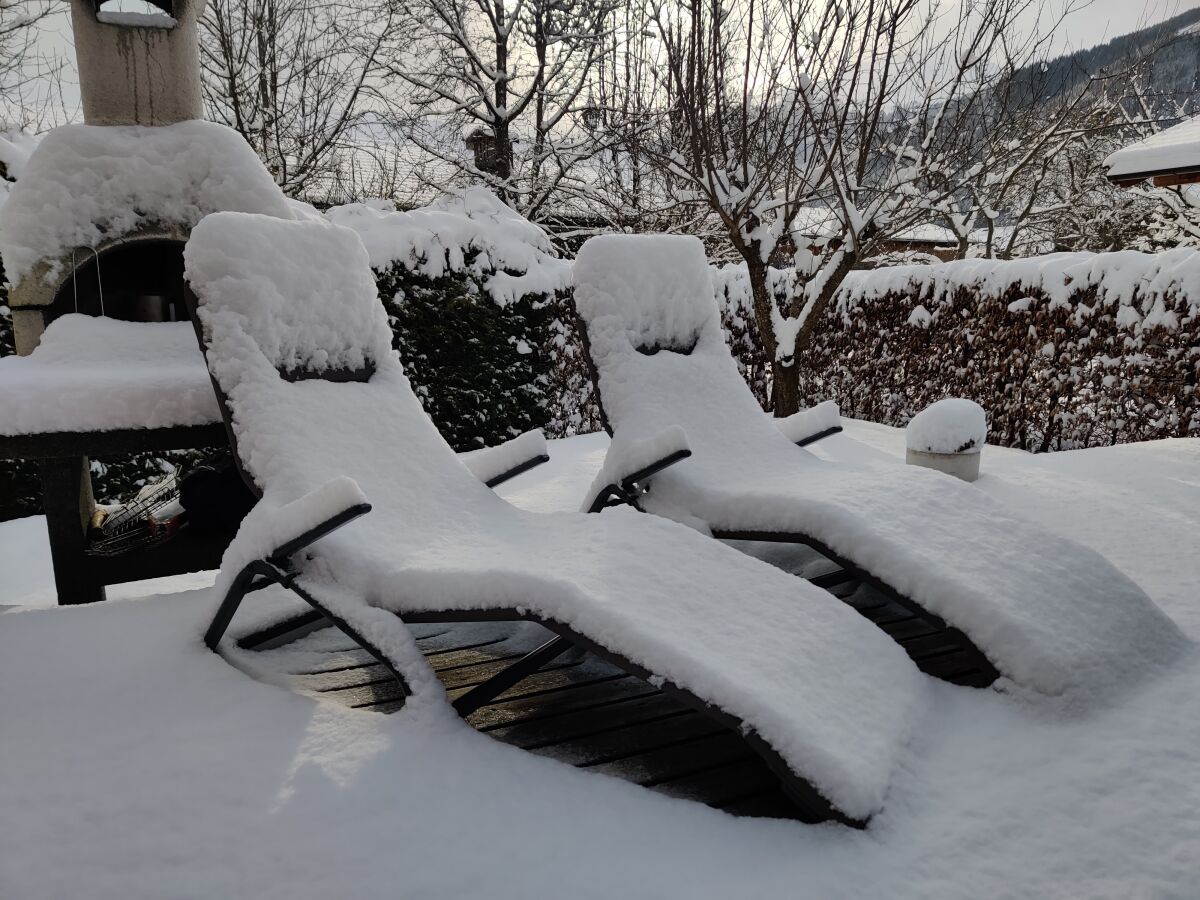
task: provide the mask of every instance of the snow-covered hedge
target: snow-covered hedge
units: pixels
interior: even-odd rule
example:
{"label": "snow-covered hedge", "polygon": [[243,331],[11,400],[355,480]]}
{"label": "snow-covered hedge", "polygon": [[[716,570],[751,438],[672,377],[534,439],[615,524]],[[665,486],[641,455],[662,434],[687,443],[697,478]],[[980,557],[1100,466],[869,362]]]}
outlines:
{"label": "snow-covered hedge", "polygon": [[399,211],[387,200],[333,207],[324,214],[328,220],[355,230],[364,241],[408,376],[431,417],[457,451],[495,444],[535,427],[554,437],[597,428],[598,416],[569,294],[571,264],[557,256],[545,232],[513,211],[485,189],[472,189],[415,211]]}
{"label": "snow-covered hedge", "polygon": [[[820,326],[812,347],[802,358],[802,387],[811,402],[834,397],[845,415],[901,426],[928,404],[950,395],[974,399],[988,411],[991,441],[1038,451],[1200,434],[1200,253],[1182,248],[1164,253],[1057,254],[1013,261],[965,260],[931,266],[898,267],[851,273]],[[717,291],[735,347],[750,369],[760,364],[760,351],[744,352],[736,329],[750,327],[749,298],[736,273],[720,270]]]}

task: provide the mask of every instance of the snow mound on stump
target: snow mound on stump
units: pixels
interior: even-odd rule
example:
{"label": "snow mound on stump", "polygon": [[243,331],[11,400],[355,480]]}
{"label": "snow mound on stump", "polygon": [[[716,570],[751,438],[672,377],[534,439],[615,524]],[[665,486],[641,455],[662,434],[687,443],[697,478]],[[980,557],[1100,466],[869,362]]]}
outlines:
{"label": "snow mound on stump", "polygon": [[69,125],[47,134],[24,166],[0,216],[0,250],[10,282],[21,280],[39,260],[54,260],[75,247],[94,247],[150,226],[192,228],[206,214],[220,210],[255,212],[290,219],[289,204],[251,148],[238,133],[223,125],[195,120],[159,127]]}
{"label": "snow mound on stump", "polygon": [[906,429],[907,449],[932,453],[979,453],[986,442],[987,428],[986,414],[981,406],[973,401],[959,398],[946,398],[934,403],[913,417]]}

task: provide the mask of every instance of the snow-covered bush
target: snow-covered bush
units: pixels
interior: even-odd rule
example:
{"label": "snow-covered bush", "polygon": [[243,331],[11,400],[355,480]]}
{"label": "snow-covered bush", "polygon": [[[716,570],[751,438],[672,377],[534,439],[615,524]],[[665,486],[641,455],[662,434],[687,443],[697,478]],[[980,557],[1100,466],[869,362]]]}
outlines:
{"label": "snow-covered bush", "polygon": [[[770,394],[770,360],[764,348],[754,314],[751,287],[745,266],[740,265],[729,265],[710,268],[726,337],[739,369],[760,404],[768,409]],[[775,296],[788,285],[787,270],[768,268],[768,287]]]}
{"label": "snow-covered bush", "polygon": [[442,433],[458,451],[501,442],[531,428],[542,428],[553,437],[596,428],[599,418],[570,301],[571,264],[557,257],[546,234],[481,188],[408,212],[397,211],[388,200],[333,207],[324,214],[329,220],[357,231],[365,244],[406,370],[415,390]]}
{"label": "snow-covered bush", "polygon": [[[1040,451],[1200,434],[1200,256],[1188,248],[1160,253],[1057,254],[1013,261],[965,260],[934,266],[911,266],[852,273],[828,311],[810,351],[800,361],[806,402],[835,397],[845,415],[901,426],[923,407],[946,396],[970,397],[987,409],[991,442]],[[736,305],[726,299],[726,320],[736,314]]]}

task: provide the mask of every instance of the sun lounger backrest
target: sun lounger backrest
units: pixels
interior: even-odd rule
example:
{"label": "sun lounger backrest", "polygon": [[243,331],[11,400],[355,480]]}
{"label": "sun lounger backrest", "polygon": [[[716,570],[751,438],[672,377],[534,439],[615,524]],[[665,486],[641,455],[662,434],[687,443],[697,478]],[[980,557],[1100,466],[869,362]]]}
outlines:
{"label": "sun lounger backrest", "polygon": [[[204,303],[198,320],[207,333],[224,328],[237,333],[246,350],[258,349],[241,359],[269,365],[289,381],[315,377],[331,380],[359,380],[368,376],[379,360],[392,353],[385,313],[375,298],[375,287],[364,246],[351,231],[334,227],[295,227],[297,223],[281,222],[282,228],[273,228],[261,218],[239,213],[221,213],[204,219],[201,245],[190,244],[185,252],[189,281],[204,284]],[[256,259],[260,265],[242,267],[237,273],[221,270],[232,259]],[[254,303],[244,302],[247,294],[253,295]],[[197,253],[194,246],[202,246],[205,252]]]}
{"label": "sun lounger backrest", "polygon": [[[736,366],[726,343],[702,242],[692,237],[660,235],[607,235],[589,239],[580,250],[575,265],[575,303],[586,330],[607,420],[615,430],[646,437],[676,424],[684,429],[694,457],[677,470],[699,474],[706,460],[747,461],[763,453],[763,447],[775,446],[792,458],[808,456],[789,442],[763,413]],[[647,353],[647,349],[673,349],[677,351]]]}
{"label": "sun lounger backrest", "polygon": [[[579,257],[586,274],[586,289],[576,297],[582,315],[607,334],[600,340],[627,341],[631,347],[649,356],[661,350],[690,354],[704,330],[720,326],[703,246],[697,238],[672,235],[639,236],[607,235],[590,239],[585,246],[591,249]],[[588,265],[591,260],[600,260],[602,265]]]}
{"label": "sun lounger backrest", "polygon": [[[439,527],[502,502],[457,459],[413,395],[391,341],[391,333],[360,238],[351,230],[323,223],[221,213],[207,217],[194,229],[186,249],[187,278],[197,300],[197,319],[204,333],[208,366],[227,406],[239,462],[272,507],[288,503],[340,475],[356,481],[376,509],[361,528],[385,528],[398,546],[415,547],[435,540]],[[346,529],[348,533],[361,529],[357,522]]]}

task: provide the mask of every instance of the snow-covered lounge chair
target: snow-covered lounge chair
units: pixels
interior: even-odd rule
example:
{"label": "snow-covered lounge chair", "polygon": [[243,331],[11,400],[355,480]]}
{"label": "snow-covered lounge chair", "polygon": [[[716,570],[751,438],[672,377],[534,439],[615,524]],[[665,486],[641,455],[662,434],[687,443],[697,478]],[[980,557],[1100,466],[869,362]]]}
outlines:
{"label": "snow-covered lounge chair", "polygon": [[795,446],[789,421],[766,417],[739,374],[725,342],[702,244],[690,237],[612,235],[589,239],[577,256],[575,301],[584,326],[612,445],[584,507],[593,509],[615,496],[633,500],[641,509],[698,526],[721,539],[794,542],[810,545],[870,585],[984,654],[984,685],[1000,674],[1024,690],[1051,696],[1126,680],[1135,668],[1171,655],[1184,641],[1175,626],[1137,586],[1100,555],[1052,533],[963,482],[923,468],[897,465],[868,467],[826,462]]}
{"label": "snow-covered lounge chair", "polygon": [[206,356],[241,464],[263,494],[225,555],[216,590],[223,599],[205,639],[212,649],[228,650],[227,626],[246,593],[271,584],[284,585],[383,662],[409,695],[441,690],[403,621],[534,620],[559,636],[454,703],[464,716],[571,647],[582,647],[659,686],[745,734],[807,816],[861,824],[880,809],[897,756],[925,704],[923,678],[899,649],[851,610],[828,602],[821,590],[674,523],[626,510],[606,516],[519,511],[483,485],[452,453],[414,397],[394,350],[364,249],[354,232],[327,224],[219,212],[196,226],[186,248],[186,269]]}

